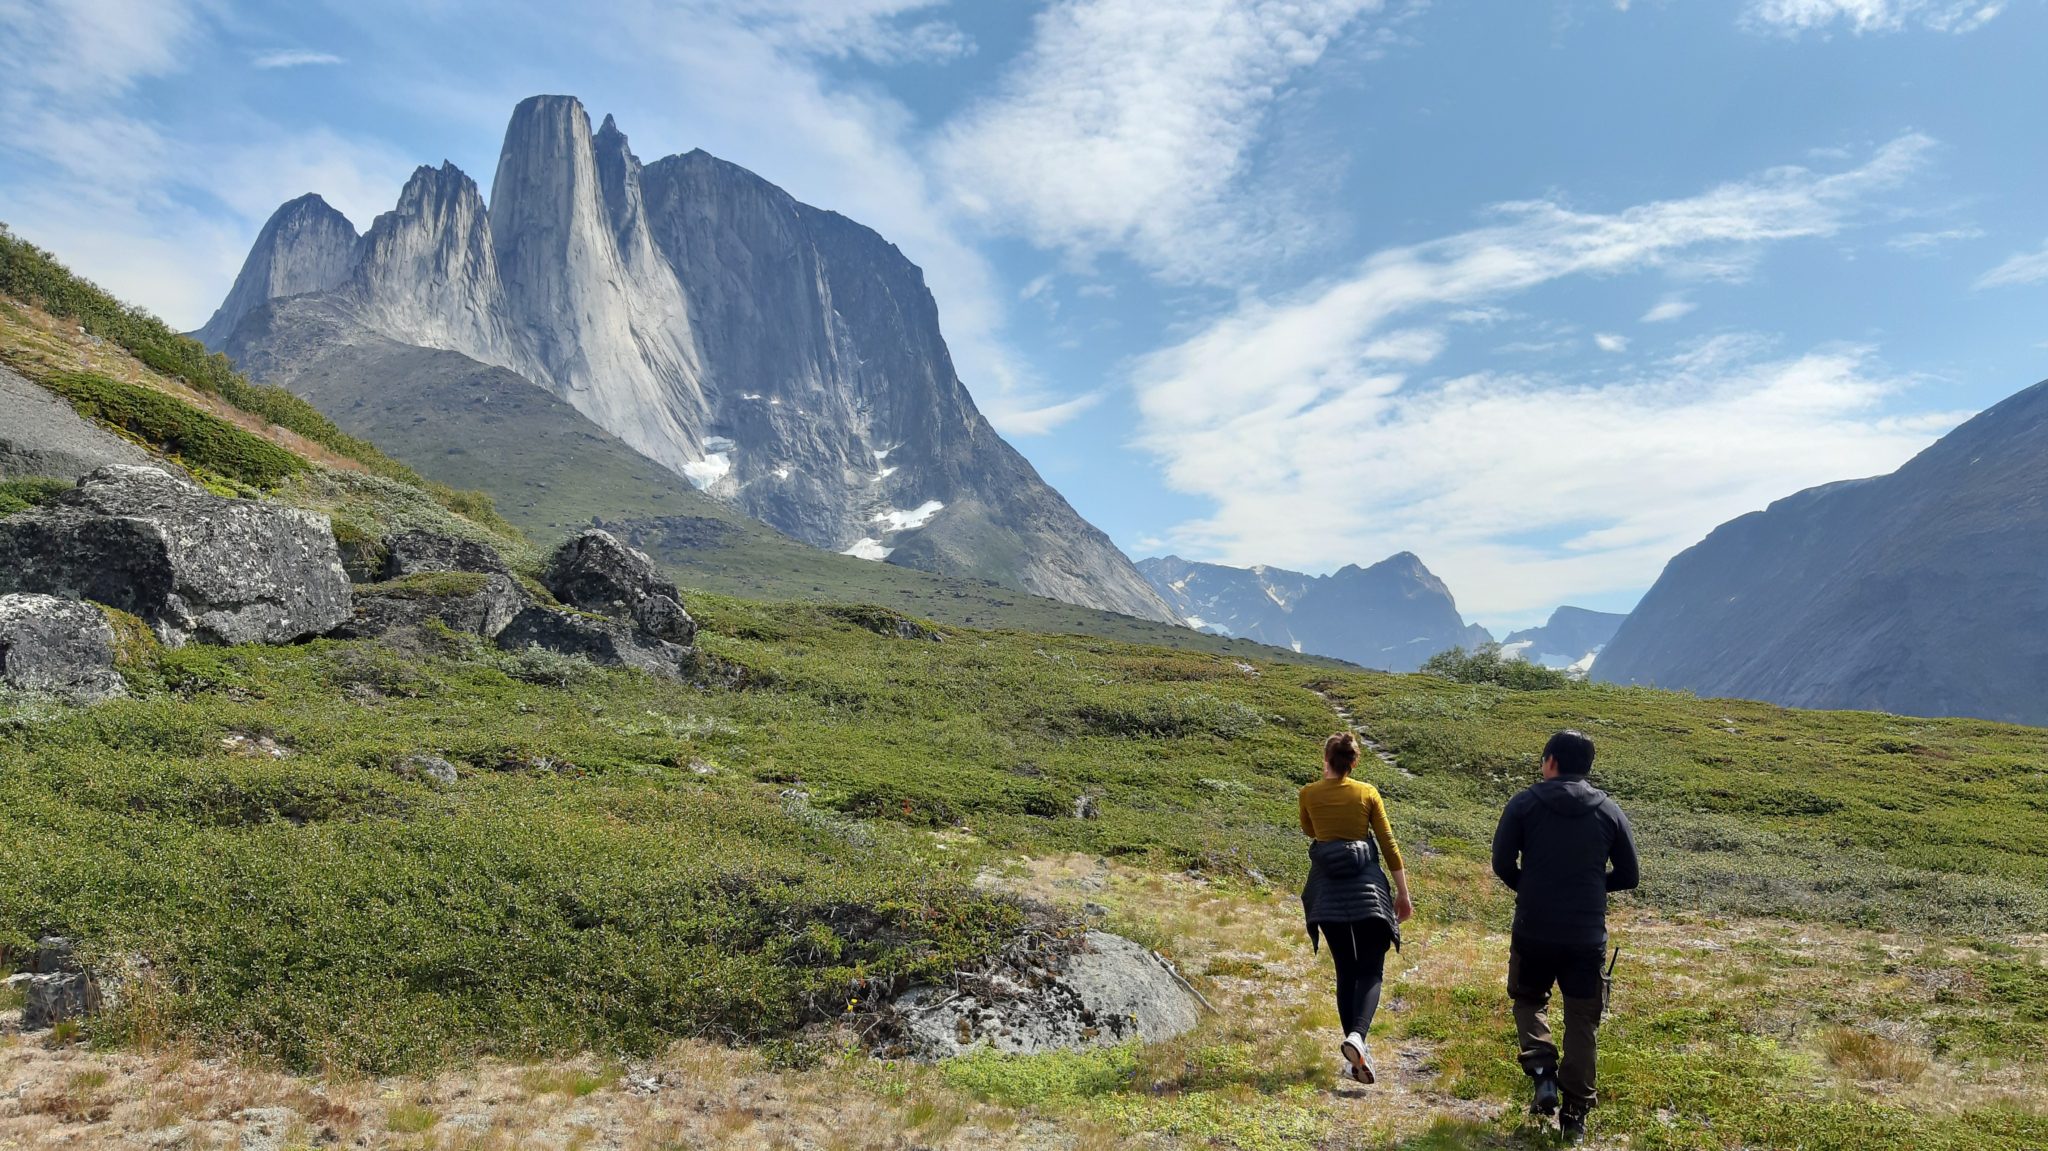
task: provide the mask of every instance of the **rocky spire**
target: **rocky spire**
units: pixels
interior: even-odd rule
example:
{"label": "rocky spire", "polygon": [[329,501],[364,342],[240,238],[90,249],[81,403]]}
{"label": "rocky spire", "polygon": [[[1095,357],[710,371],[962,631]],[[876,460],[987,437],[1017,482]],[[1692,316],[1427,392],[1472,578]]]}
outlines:
{"label": "rocky spire", "polygon": [[345,281],[354,263],[359,240],[352,223],[317,194],[309,193],[280,206],[261,230],[227,298],[196,335],[211,347],[221,343],[248,312],[273,298],[331,289]]}

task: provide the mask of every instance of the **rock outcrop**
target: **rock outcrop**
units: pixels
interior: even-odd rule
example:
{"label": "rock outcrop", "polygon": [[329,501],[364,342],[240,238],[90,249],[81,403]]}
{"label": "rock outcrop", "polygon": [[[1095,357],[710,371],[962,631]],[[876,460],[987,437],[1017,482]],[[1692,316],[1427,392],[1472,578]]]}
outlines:
{"label": "rock outcrop", "polygon": [[0,480],[45,476],[71,482],[99,467],[116,463],[147,464],[151,458],[143,449],[85,420],[67,403],[14,372],[0,366]]}
{"label": "rock outcrop", "polygon": [[99,1010],[104,1000],[100,982],[77,960],[71,940],[61,937],[49,936],[40,939],[29,971],[18,977],[24,998],[22,1026],[25,1031],[44,1030],[66,1020],[80,1019]]}
{"label": "rock outcrop", "polygon": [[659,575],[649,558],[601,529],[589,529],[561,544],[544,566],[542,582],[569,610],[533,605],[518,613],[496,637],[501,648],[516,651],[531,647],[586,659],[601,666],[629,667],[667,678],[683,678],[698,669],[693,643],[698,627],[683,606],[676,586]]}
{"label": "rock outcrop", "polygon": [[515,652],[530,647],[587,660],[599,666],[633,668],[659,677],[674,679],[687,676],[695,667],[694,649],[666,641],[629,623],[537,606],[522,611],[496,636],[499,647]]}
{"label": "rock outcrop", "polygon": [[510,574],[510,568],[494,548],[480,541],[413,529],[396,533],[385,541],[382,578],[388,580],[429,572],[463,572],[493,574]]}
{"label": "rock outcrop", "polygon": [[2048,539],[2048,382],[2024,390],[1971,419],[1891,474],[1812,488],[1723,525],[1671,561],[1598,658],[1592,678],[1808,707],[1874,709],[1911,715],[1956,715],[2048,725],[2048,579],[2042,575]]}
{"label": "rock outcrop", "polygon": [[1365,568],[1349,564],[1328,576],[1313,576],[1262,565],[1246,569],[1191,561],[1172,556],[1140,560],[1138,569],[1191,626],[1386,670],[1415,671],[1432,655],[1458,646],[1474,648],[1491,640],[1485,629],[1464,623],[1448,587],[1413,554],[1404,552]]}
{"label": "rock outcrop", "polygon": [[[991,581],[1036,594],[1159,620],[1174,616],[1106,536],[1082,519],[984,420],[955,372],[922,272],[881,236],[839,215],[803,204],[752,173],[698,151],[642,165],[610,118],[594,133],[580,103],[548,95],[521,102],[507,130],[488,205],[471,179],[450,165],[416,170],[394,211],[380,216],[355,247],[345,280],[311,291],[346,244],[323,212],[297,200],[264,232],[232,297],[201,334],[252,374],[291,387],[295,374],[383,341],[449,351],[517,374],[567,401],[596,424],[703,490],[807,543],[853,555]],[[274,306],[249,306],[250,296],[265,284]],[[298,236],[310,249],[302,258],[283,252]],[[320,275],[278,275],[278,268],[321,268]],[[302,316],[320,328],[317,337],[299,331]]]}
{"label": "rock outcrop", "polygon": [[59,499],[0,521],[0,592],[36,592],[100,603],[139,615],[171,647],[193,639],[217,643],[281,643],[324,633],[350,618],[351,592],[327,517],[270,503],[219,498],[158,467],[113,465],[93,471]]}
{"label": "rock outcrop", "polygon": [[352,617],[330,633],[337,638],[374,638],[436,622],[456,632],[495,639],[533,602],[514,578],[506,574],[430,570],[378,584],[360,585],[354,591]]}
{"label": "rock outcrop", "polygon": [[950,987],[918,987],[907,990],[890,1005],[892,1040],[881,1053],[921,1059],[945,1059],[983,1048],[1014,1055],[1115,1044],[1132,1040],[1155,1043],[1184,1033],[1198,1024],[1198,1001],[1177,974],[1157,955],[1125,937],[1090,930],[1071,948],[1005,955],[991,968]]}
{"label": "rock outcrop", "polygon": [[660,576],[650,558],[600,529],[588,529],[561,545],[551,556],[542,574],[542,583],[563,603],[619,621],[630,623],[649,634],[670,643],[687,646],[694,640],[696,625],[682,605],[676,585]]}
{"label": "rock outcrop", "polygon": [[115,635],[105,615],[95,606],[46,594],[0,594],[0,684],[16,690],[59,695],[85,703],[125,693],[125,684],[115,667]]}

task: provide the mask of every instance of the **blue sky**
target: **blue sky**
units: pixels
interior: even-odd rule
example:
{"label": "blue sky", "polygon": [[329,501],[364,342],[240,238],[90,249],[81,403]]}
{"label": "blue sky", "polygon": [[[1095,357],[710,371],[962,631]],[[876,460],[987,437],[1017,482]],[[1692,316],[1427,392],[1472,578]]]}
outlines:
{"label": "blue sky", "polygon": [[0,77],[0,220],[179,325],[197,326],[224,294],[254,233],[278,202],[318,190],[364,228],[416,165],[450,159],[487,185],[508,111],[524,95],[565,91],[616,117],[643,159],[700,146],[877,228],[925,268],[964,377],[989,415],[1071,501],[1129,551],[1323,571],[1412,549],[1448,581],[1468,616],[1498,627],[1536,620],[1559,602],[1625,610],[1673,555],[1722,521],[1811,484],[1889,470],[1969,414],[2048,374],[2048,4],[1934,0],[1380,0],[980,0],[645,0],[606,6],[445,1],[260,4],[218,0],[0,0],[0,43],[21,66]]}

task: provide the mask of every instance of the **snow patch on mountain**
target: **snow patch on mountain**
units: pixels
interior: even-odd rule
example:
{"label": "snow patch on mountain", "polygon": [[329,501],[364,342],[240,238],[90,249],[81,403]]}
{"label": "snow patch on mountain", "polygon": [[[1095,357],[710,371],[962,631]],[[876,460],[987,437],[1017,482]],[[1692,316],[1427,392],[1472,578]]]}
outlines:
{"label": "snow patch on mountain", "polygon": [[893,509],[877,513],[871,517],[871,522],[881,524],[884,533],[921,529],[945,506],[941,501],[929,500],[908,511]]}

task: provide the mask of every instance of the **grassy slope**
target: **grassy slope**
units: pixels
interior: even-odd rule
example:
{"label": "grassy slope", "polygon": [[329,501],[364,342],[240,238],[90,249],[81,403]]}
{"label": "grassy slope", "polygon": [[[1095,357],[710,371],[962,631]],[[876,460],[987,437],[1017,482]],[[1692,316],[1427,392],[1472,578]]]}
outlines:
{"label": "grassy slope", "polygon": [[[1606,749],[1598,779],[1628,804],[1644,835],[1650,881],[1621,911],[1643,999],[1610,1026],[1609,1118],[1649,1147],[1764,1145],[1789,1122],[1823,1124],[1841,1147],[2010,1146],[1972,1131],[2048,1131],[1986,1089],[1941,1114],[1911,1114],[1885,1096],[1832,1093],[1827,1052],[1843,1025],[1889,1027],[1960,1082],[2040,1088],[2048,1061],[2048,981],[2029,936],[2048,927],[2039,827],[2029,818],[2048,732],[1969,722],[1796,712],[1597,686],[1531,693],[1380,674],[1327,672],[1086,640],[953,630],[942,644],[884,638],[818,609],[698,596],[708,649],[755,672],[748,690],[664,686],[631,674],[520,667],[481,653],[392,653],[367,644],[173,652],[135,676],[142,698],[75,713],[16,703],[0,723],[0,935],[16,948],[46,928],[72,929],[103,950],[148,953],[169,979],[145,1014],[107,1024],[341,1068],[421,1067],[473,1051],[656,1050],[675,1036],[770,1036],[838,1001],[855,973],[942,969],[992,942],[1008,914],[967,882],[1019,858],[1108,857],[1136,880],[1115,904],[1120,928],[1167,945],[1219,994],[1245,972],[1229,949],[1277,949],[1274,973],[1297,970],[1287,891],[1302,871],[1291,801],[1334,717],[1322,694],[1352,703],[1415,775],[1371,766],[1413,856],[1426,914],[1413,933],[1419,948],[1496,949],[1508,902],[1484,874],[1481,844],[1496,804],[1531,769],[1529,751],[1556,722],[1592,725]],[[1137,1064],[1090,1056],[1090,1087],[1058,1105],[1144,1124],[1198,1123],[1200,1100],[1254,1107],[1267,1134],[1316,1125],[1324,1070],[1300,1028],[1326,1023],[1313,985],[1280,1022],[1232,1018]],[[1484,1101],[1516,1090],[1491,963],[1399,984],[1387,1028],[1435,1051],[1444,1091]],[[1192,867],[1239,894],[1235,912],[1187,915],[1156,879]],[[965,1086],[997,1099],[1064,1066],[1057,1061],[960,1070]],[[1896,953],[1792,946],[1871,923],[1905,935]],[[464,777],[443,791],[394,771],[413,752],[448,756]],[[236,758],[220,742],[235,731],[271,735],[293,753],[284,760]],[[1902,794],[1943,851],[1929,851],[1893,811]],[[1101,798],[1097,821],[1066,814],[1082,791]],[[1144,1085],[1167,1071],[1181,1084],[1164,1100]],[[1807,802],[1766,807],[1748,784]],[[1757,914],[1795,917],[1814,926],[1781,932]]]}
{"label": "grassy slope", "polygon": [[[677,1037],[768,1038],[838,1010],[856,977],[944,972],[1001,939],[1017,912],[970,882],[1029,858],[1116,860],[1107,900],[1117,928],[1170,948],[1227,1009],[1191,1037],[1150,1051],[958,1064],[915,1080],[991,1113],[1246,1147],[1310,1147],[1351,1136],[1310,1033],[1330,1020],[1293,930],[1289,887],[1302,873],[1291,798],[1342,705],[1399,754],[1405,774],[1369,763],[1412,853],[1424,908],[1383,1029],[1423,1053],[1437,1091],[1498,1110],[1517,1090],[1496,981],[1507,898],[1484,874],[1484,844],[1497,804],[1530,775],[1542,735],[1566,722],[1592,730],[1604,748],[1599,775],[1637,818],[1650,878],[1618,913],[1639,974],[1608,1030],[1604,1120],[1643,1147],[2003,1148],[2048,1142],[2048,987],[2039,938],[2048,927],[2048,837],[2038,817],[2048,732],[1978,722],[1812,713],[1605,686],[1533,691],[1259,661],[1073,637],[953,630],[942,644],[884,638],[825,608],[692,596],[709,651],[751,672],[748,689],[686,687],[442,641],[400,651],[368,643],[130,653],[135,698],[80,712],[21,697],[0,700],[0,944],[15,958],[40,931],[71,930],[97,955],[144,954],[157,972],[96,1035],[264,1053],[301,1068],[428,1068],[478,1052],[655,1051]],[[317,492],[281,481],[286,496],[448,517],[444,505],[396,482],[322,470]],[[1445,1127],[1416,1146],[1499,1146],[1516,1128],[1512,1117]],[[444,790],[405,775],[409,754],[445,755],[463,776]],[[237,734],[271,736],[289,756],[243,758],[222,742]],[[1099,820],[1067,815],[1081,792],[1099,797]],[[1940,1106],[1914,1106],[1911,1084],[1941,1092]],[[901,1090],[855,1072],[854,1090]]]}
{"label": "grassy slope", "polygon": [[289,384],[354,433],[366,437],[436,481],[489,492],[504,515],[539,542],[549,543],[598,519],[629,532],[687,587],[752,598],[877,603],[905,613],[956,624],[1097,637],[1205,651],[1334,665],[1329,661],[1025,594],[984,581],[943,576],[841,556],[804,545],[696,491],[685,481],[641,456],[552,395],[508,371],[486,367],[458,354],[386,343],[313,360],[295,373]]}

